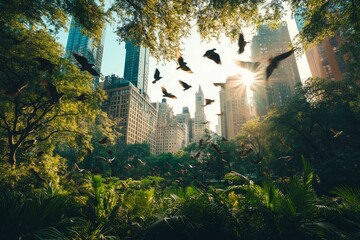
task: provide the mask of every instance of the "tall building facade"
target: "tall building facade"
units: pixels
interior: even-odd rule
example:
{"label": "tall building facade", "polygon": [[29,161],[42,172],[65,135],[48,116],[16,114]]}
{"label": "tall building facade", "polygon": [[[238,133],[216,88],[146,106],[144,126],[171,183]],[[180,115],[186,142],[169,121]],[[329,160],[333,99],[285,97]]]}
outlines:
{"label": "tall building facade", "polygon": [[193,135],[192,142],[195,142],[201,139],[205,133],[205,129],[209,129],[209,123],[205,123],[207,122],[205,113],[204,108],[205,100],[203,92],[201,88],[201,86],[200,85],[195,95],[195,115],[193,121],[193,131],[192,129]]}
{"label": "tall building facade", "polygon": [[124,78],[138,88],[141,92],[146,94],[148,91],[148,87],[149,61],[150,57],[149,50],[143,47],[133,45],[133,43],[128,40],[125,44],[126,53],[125,62],[124,74]]}
{"label": "tall building facade", "polygon": [[[101,69],[103,53],[105,37],[105,29],[103,30],[100,43],[99,44],[95,44],[94,40],[88,36],[82,33],[82,26],[79,24],[72,18],[71,20],[71,24],[67,41],[65,57],[69,59],[73,62],[77,61],[72,57],[72,53],[76,53],[82,56],[87,58],[89,63],[93,63],[95,65],[94,67],[100,74]],[[100,78],[95,76],[93,84],[95,88],[98,87],[99,82]]]}
{"label": "tall building facade", "polygon": [[172,107],[167,104],[166,99],[162,99],[162,103],[153,103],[158,112],[158,117],[156,130],[155,135],[156,139],[156,143],[155,154],[159,154],[168,152],[175,153],[185,146],[185,141],[186,129],[184,128],[184,124],[178,123],[178,122],[174,115]]}
{"label": "tall building facade", "polygon": [[[336,34],[335,36],[324,39],[321,43],[312,46],[305,51],[305,53],[310,69],[312,76],[326,79],[331,80],[341,80],[345,78],[347,74],[346,67],[343,54],[342,55],[340,51],[340,47],[342,40],[339,34]],[[304,20],[301,14],[306,10],[302,9],[298,9],[294,16],[297,27],[300,32],[304,26]]]}
{"label": "tall building facade", "polygon": [[[262,68],[264,73],[263,80],[264,78],[263,84],[259,84],[253,89],[256,113],[261,116],[266,114],[272,104],[278,107],[283,106],[290,97],[294,94],[295,86],[301,82],[299,73],[294,54],[292,55],[280,62],[279,66],[274,70],[268,81],[265,81],[265,70],[268,64],[264,64]],[[286,22],[283,22],[278,29],[272,30],[267,25],[261,25],[256,35],[253,37],[251,47],[251,58],[252,62],[263,62],[264,59],[268,59],[275,56],[288,51],[291,40]]]}
{"label": "tall building facade", "polygon": [[120,125],[123,131],[123,138],[127,144],[144,143],[149,144],[151,153],[155,153],[156,147],[155,136],[155,132],[157,121],[157,110],[150,102],[148,98],[141,93],[139,89],[129,82],[113,75],[105,78],[104,89],[108,95],[108,100],[103,104],[103,109],[110,117],[120,119]]}
{"label": "tall building facade", "polygon": [[246,86],[244,83],[240,84],[242,76],[238,75],[228,78],[226,81],[226,83],[220,84],[221,89],[219,95],[220,93],[220,108],[222,115],[220,116],[221,130],[221,135],[228,139],[234,139],[239,132],[243,124],[251,119],[250,112],[250,108],[247,93]]}
{"label": "tall building facade", "polygon": [[182,113],[181,114],[177,114],[176,117],[177,121],[184,126],[185,132],[185,146],[187,146],[190,142],[192,138],[192,121],[190,113],[188,107],[183,107]]}

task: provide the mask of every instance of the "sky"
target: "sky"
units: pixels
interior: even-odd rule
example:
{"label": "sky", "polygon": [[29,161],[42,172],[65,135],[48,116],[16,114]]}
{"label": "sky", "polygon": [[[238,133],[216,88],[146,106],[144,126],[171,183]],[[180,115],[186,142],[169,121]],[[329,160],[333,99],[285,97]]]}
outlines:
{"label": "sky", "polygon": [[[161,102],[162,98],[161,86],[164,86],[171,93],[177,96],[177,99],[171,99],[167,98],[167,102],[173,109],[175,114],[181,113],[183,107],[188,107],[192,118],[194,117],[195,107],[195,94],[200,85],[205,98],[214,99],[214,103],[204,108],[207,119],[210,123],[211,130],[215,131],[218,123],[218,118],[217,113],[220,113],[219,88],[213,85],[214,82],[225,82],[228,76],[232,76],[239,73],[244,76],[247,72],[234,64],[234,60],[250,61],[251,56],[250,51],[251,42],[246,45],[245,52],[241,54],[237,54],[237,42],[231,42],[229,38],[224,37],[219,41],[214,41],[206,42],[201,40],[195,29],[190,38],[183,41],[185,43],[181,46],[183,59],[192,70],[192,74],[180,70],[176,70],[177,62],[158,62],[154,58],[150,57],[148,94],[152,102]],[[105,76],[113,74],[123,77],[125,61],[125,43],[117,41],[117,37],[114,31],[116,27],[107,25],[105,39],[101,73]],[[302,81],[310,77],[310,71],[305,55],[297,59],[300,76]],[[219,65],[209,59],[202,57],[206,50],[216,48],[216,52],[220,55],[223,64]],[[292,40],[298,32],[294,19],[288,16],[284,19],[287,23]],[[58,36],[58,40],[65,48],[68,36],[68,32],[63,31]],[[163,78],[154,84],[152,84],[154,72],[157,67]],[[244,29],[245,40],[250,41],[255,33],[248,29]],[[178,80],[182,80],[193,87],[184,92]]]}

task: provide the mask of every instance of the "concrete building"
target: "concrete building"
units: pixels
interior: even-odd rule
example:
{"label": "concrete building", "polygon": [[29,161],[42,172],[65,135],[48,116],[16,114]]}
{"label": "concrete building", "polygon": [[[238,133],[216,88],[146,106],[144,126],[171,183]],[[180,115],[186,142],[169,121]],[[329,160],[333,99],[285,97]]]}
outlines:
{"label": "concrete building", "polygon": [[192,138],[192,121],[190,113],[188,107],[183,107],[182,113],[176,115],[176,118],[179,123],[183,124],[183,126],[185,130],[185,146],[187,146],[190,142]]}
{"label": "concrete building", "polygon": [[[265,70],[268,64],[263,64],[262,69],[264,75],[260,76],[263,80],[262,84],[258,84],[253,88],[256,114],[260,116],[265,115],[268,111],[270,106],[273,105],[279,107],[283,106],[288,99],[294,94],[295,86],[301,82],[299,73],[294,54],[280,62],[279,66],[273,72],[268,81],[265,81]],[[252,53],[251,58],[252,62],[263,62],[271,57],[274,57],[282,53],[289,51],[289,45],[291,41],[288,29],[286,22],[283,22],[278,29],[272,30],[265,25],[261,25],[257,33],[252,39],[251,50]]]}
{"label": "concrete building", "polygon": [[[71,53],[76,53],[82,56],[87,58],[89,63],[93,63],[95,65],[94,67],[100,74],[101,70],[103,52],[105,37],[105,29],[103,30],[101,40],[99,44],[96,44],[95,41],[88,36],[82,33],[82,28],[72,17],[71,24],[67,41],[65,57],[69,59],[73,62],[76,62]],[[98,87],[100,79],[99,77],[93,77],[93,87],[96,88]]]}
{"label": "concrete building", "polygon": [[202,91],[201,86],[199,86],[198,90],[195,95],[195,115],[193,121],[193,128],[192,133],[193,131],[193,136],[191,140],[191,142],[196,142],[202,138],[205,133],[205,129],[209,129],[209,123],[205,123],[207,122],[205,113],[204,108],[205,100],[204,95]]}
{"label": "concrete building", "polygon": [[221,135],[228,139],[234,139],[239,132],[243,124],[251,118],[250,113],[250,108],[248,100],[246,86],[244,83],[239,85],[242,81],[241,80],[241,75],[229,77],[226,81],[226,83],[218,84],[221,88],[220,93],[220,108],[222,115],[220,116],[221,130]]}
{"label": "concrete building", "polygon": [[[326,79],[331,80],[341,80],[345,78],[347,74],[346,69],[346,65],[344,60],[344,56],[340,53],[340,46],[342,41],[340,35],[336,34],[335,36],[328,38],[324,39],[321,43],[314,45],[308,48],[305,52],[306,57],[309,65],[312,77],[317,77]],[[304,26],[304,20],[301,13],[305,11],[304,9],[299,9],[294,16],[297,27],[300,32]]]}
{"label": "concrete building", "polygon": [[151,153],[155,153],[156,144],[155,139],[155,130],[157,122],[157,110],[150,102],[148,97],[140,92],[141,91],[131,83],[114,75],[105,77],[104,88],[108,95],[108,99],[103,106],[104,111],[112,118],[116,118],[120,120],[120,124],[123,128],[123,136],[124,140],[127,144],[144,143],[149,144]]}
{"label": "concrete building", "polygon": [[175,153],[185,146],[186,133],[186,129],[184,128],[184,124],[178,122],[174,115],[172,107],[167,104],[166,99],[162,99],[162,103],[153,103],[153,106],[157,109],[158,115],[157,125],[155,134],[156,142],[155,154],[159,154],[168,152]]}
{"label": "concrete building", "polygon": [[124,75],[124,79],[130,82],[135,86],[143,93],[147,94],[148,90],[149,66],[149,61],[150,57],[149,50],[146,48],[133,45],[133,43],[129,41],[125,43],[126,54],[125,61]]}

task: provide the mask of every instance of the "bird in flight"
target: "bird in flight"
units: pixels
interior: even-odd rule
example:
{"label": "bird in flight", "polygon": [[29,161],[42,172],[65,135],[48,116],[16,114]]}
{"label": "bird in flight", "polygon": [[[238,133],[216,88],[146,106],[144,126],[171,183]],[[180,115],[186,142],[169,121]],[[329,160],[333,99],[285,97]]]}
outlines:
{"label": "bird in flight", "polygon": [[339,131],[332,128],[330,128],[330,131],[334,133],[333,138],[336,138],[340,137],[343,133],[343,131]]}
{"label": "bird in flight", "polygon": [[222,64],[221,63],[220,55],[219,54],[215,52],[216,48],[214,48],[210,50],[207,50],[205,54],[204,53],[203,57],[206,57],[218,64]]}
{"label": "bird in flight", "polygon": [[54,103],[60,103],[61,97],[65,94],[63,93],[59,93],[56,86],[49,81],[47,81],[47,85],[46,85],[51,98],[50,101]]}
{"label": "bird in flight", "polygon": [[109,138],[108,137],[104,137],[103,139],[98,142],[101,144],[105,144],[109,142]]}
{"label": "bird in flight", "polygon": [[183,81],[179,80],[179,82],[184,89],[182,90],[184,91],[192,87],[193,86],[189,85]]}
{"label": "bird in flight", "polygon": [[245,61],[235,60],[235,64],[237,64],[237,65],[250,71],[255,73],[255,72],[259,70],[260,62],[251,62]]}
{"label": "bird in flight", "polygon": [[282,156],[278,158],[279,160],[290,161],[294,158],[291,156]]}
{"label": "bird in flight", "polygon": [[225,113],[223,112],[216,114],[217,116],[221,116]]}
{"label": "bird in flight", "polygon": [[112,163],[115,159],[115,157],[111,158],[107,158],[100,156],[95,156],[95,157],[100,159],[108,163]]}
{"label": "bird in flight", "polygon": [[177,51],[177,59],[179,66],[175,69],[180,69],[184,71],[189,73],[193,73],[191,69],[188,67],[186,62],[184,62],[184,60],[179,51]]}
{"label": "bird in flight", "polygon": [[245,41],[244,36],[241,32],[239,35],[238,42],[238,48],[239,46],[238,53],[240,54],[244,52],[244,49],[246,45],[246,44],[249,42]]}
{"label": "bird in flight", "polygon": [[168,93],[165,87],[162,87],[163,97],[169,97],[167,98],[177,99],[177,97],[171,93]]}
{"label": "bird in flight", "polygon": [[288,57],[293,54],[295,49],[294,48],[289,51],[276,56],[273,58],[269,58],[269,64],[266,69],[266,79],[267,81],[272,73],[273,73],[274,69],[278,67],[278,65],[280,62]]}
{"label": "bird in flight", "polygon": [[88,71],[91,75],[95,76],[100,77],[100,74],[93,68],[94,64],[88,62],[88,59],[78,54],[74,53],[72,53],[75,58],[80,65],[81,65],[80,70],[83,71]]}
{"label": "bird in flight", "polygon": [[40,71],[49,71],[51,74],[56,65],[51,62],[50,60],[40,57],[36,57],[35,60],[39,62],[40,66],[39,64],[38,69]]}
{"label": "bird in flight", "polygon": [[228,151],[224,151],[220,150],[218,145],[214,143],[211,143],[211,145],[218,154],[223,154],[228,153]]}
{"label": "bird in flight", "polygon": [[22,90],[26,88],[28,85],[28,83],[22,82],[23,81],[16,83],[11,86],[11,88],[4,92],[6,95],[11,96],[16,96],[20,94]]}
{"label": "bird in flight", "polygon": [[215,101],[216,100],[209,99],[205,99],[205,104],[201,106],[203,106],[204,107],[208,105],[209,105]]}
{"label": "bird in flight", "polygon": [[72,168],[75,168],[78,172],[82,173],[86,170],[84,169],[78,168],[80,167],[76,164],[78,163],[74,163],[74,167]]}
{"label": "bird in flight", "polygon": [[154,84],[162,78],[160,75],[160,71],[156,68],[154,75],[154,81],[151,82]]}

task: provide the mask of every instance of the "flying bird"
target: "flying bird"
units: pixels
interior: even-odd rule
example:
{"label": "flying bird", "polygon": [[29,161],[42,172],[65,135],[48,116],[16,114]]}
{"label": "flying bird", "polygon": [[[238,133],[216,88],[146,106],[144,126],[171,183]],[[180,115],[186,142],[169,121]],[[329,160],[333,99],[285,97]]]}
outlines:
{"label": "flying bird", "polygon": [[177,99],[177,97],[171,93],[168,93],[165,87],[162,87],[163,97],[169,97],[167,98]]}
{"label": "flying bird", "polygon": [[205,54],[204,53],[203,57],[206,57],[218,64],[222,64],[221,63],[220,55],[219,54],[215,52],[216,48],[214,48],[210,50],[207,50]]}
{"label": "flying bird", "polygon": [[225,83],[213,83],[215,87],[216,86],[220,86],[221,88],[225,88]]}
{"label": "flying bird", "polygon": [[253,162],[256,166],[257,165],[263,160],[263,157],[259,157],[258,159],[254,160],[252,160],[252,164]]}
{"label": "flying bird", "polygon": [[224,137],[223,136],[221,140],[224,141],[230,141]]}
{"label": "flying bird", "polygon": [[179,51],[177,51],[177,59],[179,66],[175,69],[180,69],[184,71],[189,73],[193,73],[191,69],[188,67],[186,62],[184,62],[184,60]]}
{"label": "flying bird", "polygon": [[237,64],[237,65],[250,71],[255,73],[255,72],[259,70],[260,62],[251,62],[245,61],[235,60],[235,64]]}
{"label": "flying bird", "polygon": [[294,158],[291,156],[282,156],[278,158],[279,160],[290,161]]}
{"label": "flying bird", "polygon": [[45,179],[40,176],[40,174],[34,169],[32,168],[28,170],[35,176],[35,178],[40,182],[46,183],[45,182],[47,181]]}
{"label": "flying bird", "polygon": [[211,145],[218,154],[223,154],[228,153],[228,151],[224,151],[220,150],[218,145],[214,143],[211,143]]}
{"label": "flying bird", "polygon": [[112,163],[115,159],[115,157],[111,158],[107,158],[99,156],[95,156],[95,157],[104,161],[108,163]]}
{"label": "flying bird", "polygon": [[336,138],[340,137],[343,133],[343,131],[339,131],[332,128],[330,128],[330,131],[334,133],[333,138]]}
{"label": "flying bird", "polygon": [[54,103],[60,103],[61,97],[65,94],[63,93],[59,93],[56,86],[49,81],[48,80],[46,86],[51,98],[50,101]]}
{"label": "flying bird", "polygon": [[38,70],[41,71],[49,71],[51,74],[56,65],[52,63],[52,62],[47,59],[40,57],[36,57],[35,60],[39,62]]}
{"label": "flying bird", "polygon": [[105,144],[109,142],[109,138],[108,137],[104,137],[103,139],[98,142],[101,144]]}
{"label": "flying bird", "polygon": [[82,173],[86,170],[84,169],[78,168],[80,167],[76,164],[78,163],[74,163],[74,164],[73,168],[77,170],[78,172]]}
{"label": "flying bird", "polygon": [[216,114],[217,116],[221,116],[225,113],[223,112]]}
{"label": "flying bird", "polygon": [[247,148],[249,149],[244,149],[240,151],[239,150],[239,155],[243,157],[244,156],[246,156],[250,154],[250,153],[254,151],[252,148]]}
{"label": "flying bird", "polygon": [[186,83],[180,80],[179,81],[179,82],[182,86],[184,88],[183,91],[184,91],[192,87],[193,86],[189,85]]}
{"label": "flying bird", "polygon": [[198,144],[199,146],[200,147],[201,147],[204,141],[203,139],[200,139]]}
{"label": "flying bird", "polygon": [[202,124],[207,124],[211,122],[209,121],[206,121],[202,122]]}
{"label": "flying bird", "polygon": [[208,105],[209,105],[215,101],[216,100],[209,99],[205,99],[205,105],[201,105],[204,107]]}
{"label": "flying bird", "polygon": [[278,67],[278,65],[280,62],[288,57],[293,54],[295,49],[294,48],[289,51],[276,56],[273,58],[269,58],[269,64],[266,69],[266,79],[267,81],[272,73],[273,73],[274,69]]}
{"label": "flying bird", "polygon": [[145,166],[146,164],[146,162],[142,161],[139,157],[138,160],[139,161],[141,165]]}
{"label": "flying bird", "polygon": [[244,52],[244,49],[246,45],[246,44],[249,42],[245,41],[244,36],[241,32],[239,35],[238,42],[238,48],[239,46],[238,53],[240,54]]}
{"label": "flying bird", "polygon": [[162,78],[160,75],[160,71],[156,68],[154,75],[154,81],[151,82],[154,84]]}
{"label": "flying bird", "polygon": [[13,86],[11,86],[11,88],[6,91],[5,92],[6,95],[11,96],[16,96],[20,94],[23,89],[25,89],[28,85],[28,83],[23,82],[20,82],[13,84]]}
{"label": "flying bird", "polygon": [[82,56],[75,53],[72,53],[75,58],[80,65],[81,65],[80,70],[83,71],[88,71],[91,75],[100,77],[100,74],[93,68],[94,64],[88,62],[88,59]]}

